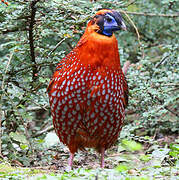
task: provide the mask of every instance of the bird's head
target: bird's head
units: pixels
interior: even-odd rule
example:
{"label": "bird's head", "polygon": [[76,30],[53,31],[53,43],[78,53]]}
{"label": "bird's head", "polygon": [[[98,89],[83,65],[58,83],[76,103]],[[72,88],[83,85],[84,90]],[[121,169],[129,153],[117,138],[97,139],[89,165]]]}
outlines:
{"label": "bird's head", "polygon": [[92,19],[89,24],[91,26],[95,27],[94,30],[98,33],[109,37],[112,36],[113,32],[123,29],[124,30],[126,30],[126,26],[124,22],[120,13],[114,10],[106,9],[102,9],[101,11],[100,9]]}

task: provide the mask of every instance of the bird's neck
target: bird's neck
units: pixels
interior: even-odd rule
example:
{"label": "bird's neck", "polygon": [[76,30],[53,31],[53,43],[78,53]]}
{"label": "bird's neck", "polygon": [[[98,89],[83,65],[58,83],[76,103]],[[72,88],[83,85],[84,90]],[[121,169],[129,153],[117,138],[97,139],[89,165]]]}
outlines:
{"label": "bird's neck", "polygon": [[115,69],[121,69],[120,64],[120,59],[118,51],[118,45],[117,40],[114,34],[110,37],[105,36],[97,33],[91,30],[92,31],[91,33],[89,29],[88,30],[87,29],[77,45],[76,49],[78,52],[77,54],[78,58],[82,64],[89,65],[93,65],[99,67],[107,67]]}

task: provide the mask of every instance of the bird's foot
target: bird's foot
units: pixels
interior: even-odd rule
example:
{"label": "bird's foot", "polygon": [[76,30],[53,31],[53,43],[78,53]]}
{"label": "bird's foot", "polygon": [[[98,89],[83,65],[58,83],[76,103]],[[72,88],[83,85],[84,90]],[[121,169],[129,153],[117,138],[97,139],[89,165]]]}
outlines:
{"label": "bird's foot", "polygon": [[68,166],[66,168],[67,173],[68,172],[72,170],[72,166],[74,157],[74,153],[71,153],[70,151],[70,156],[68,162]]}

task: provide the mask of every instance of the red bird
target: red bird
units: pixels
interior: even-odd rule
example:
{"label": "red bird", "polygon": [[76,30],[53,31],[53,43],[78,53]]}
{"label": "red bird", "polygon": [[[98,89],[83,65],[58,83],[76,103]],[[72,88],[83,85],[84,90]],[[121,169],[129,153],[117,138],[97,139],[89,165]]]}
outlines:
{"label": "red bird", "polygon": [[118,51],[118,42],[113,32],[123,29],[127,29],[120,14],[116,11],[107,9],[104,9],[97,12],[95,16],[89,21],[85,32],[73,50],[64,58],[60,62],[57,67],[52,79],[49,84],[48,91],[54,128],[61,142],[67,145],[70,151],[70,156],[68,164],[71,168],[73,162],[74,154],[78,149],[82,150],[86,147],[90,148],[94,148],[101,153],[101,167],[104,168],[104,152],[114,144],[118,137],[121,130],[124,118],[124,112],[128,102],[128,86],[120,64],[120,59]]}

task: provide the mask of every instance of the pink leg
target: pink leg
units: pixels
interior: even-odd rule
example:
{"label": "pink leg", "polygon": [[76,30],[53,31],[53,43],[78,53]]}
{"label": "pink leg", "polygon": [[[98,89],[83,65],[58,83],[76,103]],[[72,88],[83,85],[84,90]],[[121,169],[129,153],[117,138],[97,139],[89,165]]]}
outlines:
{"label": "pink leg", "polygon": [[105,165],[104,160],[105,148],[101,148],[101,168],[104,168]]}
{"label": "pink leg", "polygon": [[69,169],[71,170],[72,168],[73,161],[74,157],[74,153],[71,153],[70,151],[70,156],[68,162]]}

